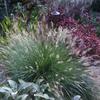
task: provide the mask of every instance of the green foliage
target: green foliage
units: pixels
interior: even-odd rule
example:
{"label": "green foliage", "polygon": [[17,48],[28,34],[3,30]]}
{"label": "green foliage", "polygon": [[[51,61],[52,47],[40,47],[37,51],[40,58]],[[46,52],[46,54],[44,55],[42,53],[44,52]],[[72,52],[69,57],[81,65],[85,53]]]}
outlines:
{"label": "green foliage", "polygon": [[12,80],[8,80],[8,84],[4,86],[0,87],[0,100],[41,100],[41,99],[45,100],[43,99],[48,100],[54,100],[54,98],[50,97],[49,96],[49,95],[45,93],[46,89],[48,89],[48,85],[46,84],[41,84],[42,80],[39,84],[37,83],[26,82],[22,80],[19,80],[19,83],[16,83],[16,82]]}
{"label": "green foliage", "polygon": [[[25,80],[29,80],[33,81],[33,80],[41,77],[42,76],[46,79],[54,80],[55,78],[59,79],[59,77],[63,76],[65,73],[71,77],[72,78],[74,78],[77,73],[75,73],[81,69],[78,68],[79,66],[76,61],[77,60],[73,60],[69,55],[69,53],[64,46],[60,45],[61,46],[56,46],[49,44],[44,43],[40,43],[34,42],[31,38],[25,37],[17,37],[20,39],[17,39],[14,41],[9,45],[8,46],[7,52],[8,56],[8,67],[7,67],[9,72],[11,73],[14,78],[21,78]],[[62,75],[59,75],[57,74],[61,74]],[[57,75],[57,77],[55,76]]]}
{"label": "green foliage", "polygon": [[[4,95],[4,99],[11,100],[30,100],[32,99],[37,100],[41,100],[41,97],[42,98],[50,100],[54,100],[53,97],[56,100],[71,100],[75,95],[79,95],[84,100],[93,100],[92,95],[90,90],[85,82],[82,78],[83,76],[83,72],[81,67],[80,69],[80,65],[77,60],[71,57],[69,51],[63,44],[59,44],[60,37],[58,35],[58,41],[56,37],[58,33],[56,34],[55,35],[53,31],[51,35],[51,40],[54,40],[54,44],[50,43],[52,42],[46,43],[50,39],[46,40],[49,36],[48,34],[43,34],[44,31],[39,33],[35,39],[41,39],[34,42],[33,38],[29,37],[27,33],[27,37],[23,36],[14,37],[14,39],[7,47],[1,48],[0,49],[3,50],[0,54],[6,60],[6,64],[7,72],[11,78],[18,81],[18,79],[22,79],[29,82],[27,83],[21,80],[20,80],[18,84],[15,82],[11,80],[8,81],[8,84],[7,88],[6,86],[0,88],[0,92],[2,93],[2,98]],[[23,11],[22,6],[23,5],[18,5],[18,6],[17,10],[18,14],[17,18],[13,19],[13,22],[10,18],[6,17],[2,22],[1,25],[3,29],[4,32],[11,33],[19,33],[23,31],[26,35],[27,31],[31,33],[31,30],[34,30],[38,22],[39,8],[35,7],[32,12],[27,13]],[[38,86],[37,81],[42,78],[44,80]],[[42,26],[38,31],[44,30]],[[33,83],[28,83],[30,82],[35,82]],[[57,45],[56,46],[56,42],[58,43]],[[28,14],[31,13],[30,15]],[[1,42],[3,41],[2,39]],[[40,41],[43,40],[42,42]]]}
{"label": "green foliage", "polygon": [[[54,45],[50,43],[48,44],[44,42],[41,42],[43,43],[33,41],[33,39],[29,37],[20,36],[16,38],[14,38],[14,42],[13,40],[10,45],[8,45],[7,49],[4,49],[4,51],[7,56],[7,65],[8,72],[11,76],[12,78],[17,80],[19,79],[23,79],[27,81],[32,81],[36,82],[39,79],[43,78],[45,81],[45,82],[50,84],[50,87],[54,88],[52,93],[57,100],[66,100],[66,98],[69,100],[74,96],[80,94],[78,95],[82,96],[83,100],[92,100],[91,96],[90,91],[89,92],[86,84],[85,86],[85,82],[82,80],[82,72],[80,68],[80,64],[76,61],[78,60],[72,58],[69,54],[69,50],[64,47],[64,45]],[[62,98],[64,99],[61,99]]]}
{"label": "green foliage", "polygon": [[23,28],[29,31],[29,30],[33,30],[32,31],[36,29],[34,27],[37,23],[39,15],[39,10],[42,8],[37,6],[39,5],[38,3],[35,7],[34,4],[36,2],[30,1],[25,3],[25,8],[23,4],[24,0],[22,3],[17,3],[17,6],[15,6],[15,12],[17,13],[18,21],[18,26],[21,31],[23,30]]}
{"label": "green foliage", "polygon": [[15,32],[16,32],[16,29],[18,33],[22,32],[23,30],[24,29],[28,31],[31,30],[29,31],[34,31],[35,30],[35,26],[37,25],[39,14],[39,10],[40,8],[39,7],[35,7],[33,8],[29,11],[25,11],[25,10],[21,3],[17,3],[17,4],[14,9],[16,14],[14,16],[12,13],[12,18],[13,16],[12,20],[11,18],[6,16],[2,21],[0,24],[2,28],[3,32],[7,33],[8,34],[12,32],[12,31]]}
{"label": "green foliage", "polygon": [[12,22],[10,18],[9,17],[5,17],[4,19],[0,24],[4,32],[8,32],[8,34],[12,25]]}
{"label": "green foliage", "polygon": [[27,21],[28,26],[27,26],[29,31],[33,31],[34,30],[35,32],[35,25],[36,27],[38,23],[39,13],[39,8],[38,7],[34,7],[32,10],[31,14],[30,15],[29,17],[28,15],[28,21],[27,19],[28,23]]}
{"label": "green foliage", "polygon": [[[2,47],[7,46],[7,45],[9,41],[9,39],[5,37],[0,36],[0,63],[2,63],[3,56],[3,52]],[[2,51],[2,52],[1,53],[1,51]]]}
{"label": "green foliage", "polygon": [[8,41],[8,39],[4,37],[1,36],[0,39],[0,45],[7,45]]}

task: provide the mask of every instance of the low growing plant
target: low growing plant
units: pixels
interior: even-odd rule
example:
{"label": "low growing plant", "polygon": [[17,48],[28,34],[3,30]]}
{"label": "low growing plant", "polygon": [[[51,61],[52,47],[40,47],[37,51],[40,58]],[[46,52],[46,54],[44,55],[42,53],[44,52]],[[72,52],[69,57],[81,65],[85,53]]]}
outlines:
{"label": "low growing plant", "polygon": [[[37,83],[27,82],[26,82],[22,80],[18,80],[20,81],[16,82],[12,80],[8,80],[6,84],[2,86],[0,86],[0,99],[3,100],[42,100],[40,99],[47,100],[56,100],[55,95],[57,93],[59,94],[57,90],[56,93],[54,93],[53,88],[52,89],[49,85],[49,83],[44,83],[44,80],[42,79],[38,80]],[[81,98],[81,96],[80,95],[76,95],[70,100],[80,100]],[[60,97],[59,100],[61,100]]]}
{"label": "low growing plant", "polygon": [[18,83],[12,80],[8,80],[8,83],[6,85],[2,86],[0,86],[0,100],[42,100],[40,99],[47,100],[54,100],[54,98],[50,97],[49,96],[49,95],[45,93],[46,89],[47,91],[48,89],[49,88],[47,84],[41,84],[42,82],[41,80],[40,84],[36,83],[28,82],[22,81],[24,80],[19,80],[19,81]]}

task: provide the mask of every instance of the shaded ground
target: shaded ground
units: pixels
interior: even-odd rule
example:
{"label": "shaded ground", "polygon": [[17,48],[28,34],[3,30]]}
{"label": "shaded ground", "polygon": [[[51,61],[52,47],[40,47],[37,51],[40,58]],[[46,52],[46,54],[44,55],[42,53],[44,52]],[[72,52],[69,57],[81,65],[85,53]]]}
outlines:
{"label": "shaded ground", "polygon": [[93,92],[95,92],[96,97],[97,95],[97,100],[100,100],[100,64],[99,66],[95,66],[97,67],[93,66],[87,68],[87,72],[89,73],[89,77],[93,80],[94,84],[93,88]]}

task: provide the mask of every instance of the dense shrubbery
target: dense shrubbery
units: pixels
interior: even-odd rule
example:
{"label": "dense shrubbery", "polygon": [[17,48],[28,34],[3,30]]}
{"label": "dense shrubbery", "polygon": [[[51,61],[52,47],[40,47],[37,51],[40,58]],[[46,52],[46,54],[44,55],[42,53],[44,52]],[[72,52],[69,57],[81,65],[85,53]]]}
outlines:
{"label": "dense shrubbery", "polygon": [[59,25],[63,26],[64,28],[67,27],[72,30],[73,37],[76,37],[77,38],[75,48],[81,52],[79,53],[81,57],[82,52],[86,51],[84,50],[90,50],[86,53],[87,57],[89,55],[98,55],[99,57],[100,53],[100,39],[96,36],[95,29],[92,25],[80,24],[76,21],[74,19],[68,18],[70,19],[67,18],[65,19],[60,22],[59,21]]}

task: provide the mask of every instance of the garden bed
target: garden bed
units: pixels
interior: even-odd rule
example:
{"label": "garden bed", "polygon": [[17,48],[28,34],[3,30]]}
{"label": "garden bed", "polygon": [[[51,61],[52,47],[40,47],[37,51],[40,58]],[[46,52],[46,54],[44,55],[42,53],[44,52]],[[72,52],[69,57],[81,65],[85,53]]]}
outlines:
{"label": "garden bed", "polygon": [[99,14],[94,14],[88,11],[89,5],[91,5],[92,1],[91,2],[85,1],[87,2],[81,2],[61,1],[45,1],[41,2],[41,0],[34,2],[30,0],[29,2],[24,5],[19,2],[16,8],[16,15],[12,14],[11,17],[5,17],[1,22],[2,30],[6,33],[5,38],[0,36],[0,60],[4,64],[0,64],[0,98],[8,100],[12,99],[13,100],[25,98],[25,100],[38,100],[36,99],[43,100],[76,100],[75,98],[86,100],[99,100],[100,74],[100,41],[99,32],[100,28],[99,21],[100,23],[100,18]]}

